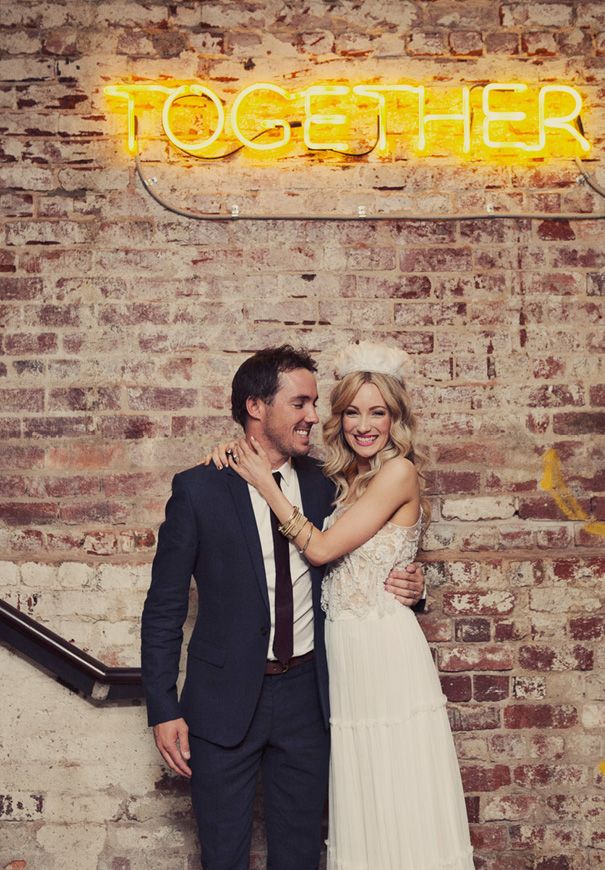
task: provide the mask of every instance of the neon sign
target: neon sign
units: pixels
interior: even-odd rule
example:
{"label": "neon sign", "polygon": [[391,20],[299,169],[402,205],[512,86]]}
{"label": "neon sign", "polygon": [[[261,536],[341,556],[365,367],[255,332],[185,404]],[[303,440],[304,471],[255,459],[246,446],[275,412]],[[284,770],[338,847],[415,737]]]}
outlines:
{"label": "neon sign", "polygon": [[370,141],[379,156],[407,153],[423,156],[447,152],[470,158],[488,159],[498,156],[578,156],[591,150],[581,125],[582,97],[575,88],[564,84],[533,86],[517,82],[499,82],[439,90],[412,83],[374,84],[313,84],[296,92],[268,82],[253,83],[237,93],[227,110],[224,100],[208,84],[194,83],[117,84],[104,87],[105,94],[127,108],[127,147],[131,154],[138,154],[141,122],[161,102],[161,125],[163,133],[177,150],[199,157],[216,159],[229,141],[256,154],[285,156],[297,141],[300,149],[300,136],[293,137],[293,129],[300,128],[305,149],[310,152],[335,152],[356,157],[360,141]]}

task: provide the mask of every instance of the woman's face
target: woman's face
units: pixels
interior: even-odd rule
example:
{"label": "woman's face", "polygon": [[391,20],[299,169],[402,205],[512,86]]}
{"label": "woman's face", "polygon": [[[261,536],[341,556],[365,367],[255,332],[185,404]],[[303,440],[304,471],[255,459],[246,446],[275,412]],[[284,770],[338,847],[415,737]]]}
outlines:
{"label": "woman's face", "polygon": [[342,415],[342,427],[345,440],[364,465],[388,443],[390,435],[391,415],[377,386],[372,383],[364,383],[360,388]]}

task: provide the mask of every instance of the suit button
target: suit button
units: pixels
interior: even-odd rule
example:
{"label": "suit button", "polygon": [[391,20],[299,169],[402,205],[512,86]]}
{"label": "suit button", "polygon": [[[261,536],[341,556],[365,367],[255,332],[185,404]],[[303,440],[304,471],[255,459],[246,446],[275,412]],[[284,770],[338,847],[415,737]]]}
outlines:
{"label": "suit button", "polygon": [[261,627],[261,628],[260,632],[261,636],[265,636],[268,634],[269,630],[267,627]]}

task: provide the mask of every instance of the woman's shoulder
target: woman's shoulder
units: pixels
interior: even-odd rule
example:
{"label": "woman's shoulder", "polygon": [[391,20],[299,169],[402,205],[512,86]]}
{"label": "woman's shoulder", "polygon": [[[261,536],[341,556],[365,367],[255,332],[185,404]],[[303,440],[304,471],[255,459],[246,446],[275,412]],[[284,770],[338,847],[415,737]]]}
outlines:
{"label": "woman's shoulder", "polygon": [[399,483],[412,482],[418,478],[418,473],[413,462],[406,457],[399,455],[386,460],[380,469],[377,476],[383,476],[385,479],[394,480]]}

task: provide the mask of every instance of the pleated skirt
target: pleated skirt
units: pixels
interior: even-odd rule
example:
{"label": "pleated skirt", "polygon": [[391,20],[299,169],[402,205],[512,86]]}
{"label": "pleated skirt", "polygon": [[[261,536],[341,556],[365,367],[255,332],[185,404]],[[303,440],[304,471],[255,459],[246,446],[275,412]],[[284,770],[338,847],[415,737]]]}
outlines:
{"label": "pleated skirt", "polygon": [[473,870],[472,850],[459,768],[437,672],[428,645],[413,612],[401,606],[397,611],[381,616],[370,614],[361,618],[340,618],[325,623],[330,680],[331,724],[331,754],[329,811],[328,870]]}

